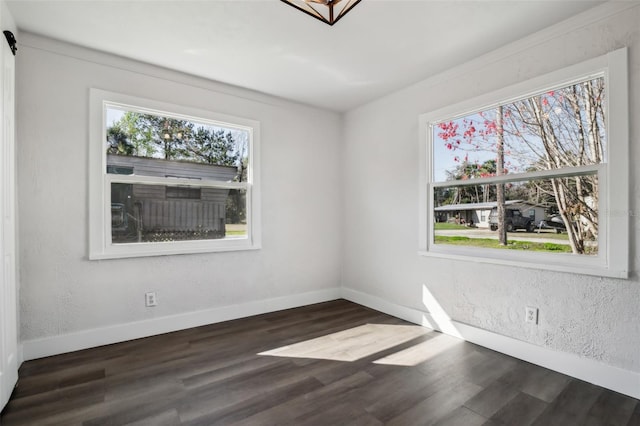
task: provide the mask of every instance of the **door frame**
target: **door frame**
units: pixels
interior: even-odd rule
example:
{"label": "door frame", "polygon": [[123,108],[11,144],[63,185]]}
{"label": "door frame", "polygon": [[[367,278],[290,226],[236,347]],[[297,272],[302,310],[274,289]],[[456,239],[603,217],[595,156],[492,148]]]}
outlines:
{"label": "door frame", "polygon": [[[19,364],[17,319],[18,315],[17,300],[16,219],[16,166],[15,143],[15,57],[2,33],[0,43],[0,151],[2,155],[0,159],[0,344],[0,410],[6,405],[17,382]],[[0,11],[0,22],[5,23],[7,12],[4,2]]]}

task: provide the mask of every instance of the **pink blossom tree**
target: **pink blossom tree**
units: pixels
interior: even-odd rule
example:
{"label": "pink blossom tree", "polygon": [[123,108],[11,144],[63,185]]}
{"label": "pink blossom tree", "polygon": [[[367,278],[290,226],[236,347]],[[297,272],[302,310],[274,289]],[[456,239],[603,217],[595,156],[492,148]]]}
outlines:
{"label": "pink blossom tree", "polygon": [[[606,160],[606,141],[604,99],[604,78],[595,78],[463,117],[437,125],[435,142],[442,144],[454,162],[464,166],[463,170],[480,170],[480,165],[492,158],[495,162],[495,170],[470,175],[449,173],[449,180],[494,176],[511,173],[558,169],[597,164]],[[566,227],[573,253],[589,253],[588,241],[598,240],[598,182],[596,173],[576,176],[528,181],[527,185],[534,187],[538,193],[546,194],[552,201]],[[496,197],[499,219],[499,233],[503,234],[505,191],[504,185],[496,185]],[[500,241],[506,245],[506,237]],[[483,190],[487,196],[491,191]]]}

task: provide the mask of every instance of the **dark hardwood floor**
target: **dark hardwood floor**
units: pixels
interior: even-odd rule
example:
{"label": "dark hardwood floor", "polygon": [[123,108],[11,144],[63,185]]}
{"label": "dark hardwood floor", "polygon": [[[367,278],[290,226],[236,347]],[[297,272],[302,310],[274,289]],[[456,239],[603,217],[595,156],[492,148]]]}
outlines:
{"label": "dark hardwood floor", "polygon": [[420,327],[343,300],[329,302],[26,362],[21,366],[18,387],[0,418],[1,426],[24,425],[316,425],[492,425],[524,426],[529,425],[601,425],[640,426],[640,401]]}

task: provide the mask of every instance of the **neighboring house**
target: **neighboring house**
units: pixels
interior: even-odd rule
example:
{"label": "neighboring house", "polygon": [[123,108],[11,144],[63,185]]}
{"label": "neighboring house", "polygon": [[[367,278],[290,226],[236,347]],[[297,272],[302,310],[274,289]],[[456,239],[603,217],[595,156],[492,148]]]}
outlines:
{"label": "neighboring house", "polygon": [[[489,215],[492,209],[497,207],[497,202],[487,202],[485,203],[467,203],[446,205],[434,208],[436,222],[452,222],[473,225],[483,228],[489,228]],[[523,215],[531,218],[535,224],[539,224],[545,217],[545,210],[544,206],[521,200],[510,200],[505,202],[505,206],[515,207],[519,209]]]}
{"label": "neighboring house", "polygon": [[[111,197],[112,225],[112,238],[114,242],[135,242],[160,240],[164,238],[181,239],[222,238],[225,234],[227,189],[193,187],[182,185],[172,186],[112,183]],[[198,180],[205,178],[226,182],[233,180],[237,172],[237,167],[200,164],[183,161],[115,155],[109,154],[107,158],[107,172],[114,174],[171,177]]]}

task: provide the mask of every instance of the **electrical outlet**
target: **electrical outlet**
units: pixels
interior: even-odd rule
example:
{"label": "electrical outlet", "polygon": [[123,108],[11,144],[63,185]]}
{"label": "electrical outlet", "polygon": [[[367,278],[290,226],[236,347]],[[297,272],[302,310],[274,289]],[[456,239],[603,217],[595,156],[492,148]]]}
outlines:
{"label": "electrical outlet", "polygon": [[539,323],[538,322],[538,308],[534,307],[530,307],[528,306],[526,307],[525,308],[525,322],[535,324]]}
{"label": "electrical outlet", "polygon": [[145,306],[148,307],[152,307],[157,306],[157,297],[155,292],[147,292],[149,293],[145,293]]}

